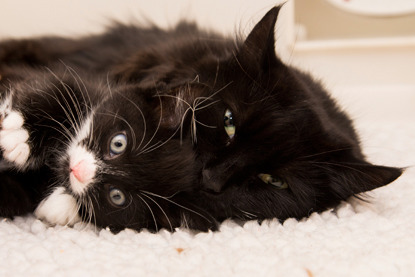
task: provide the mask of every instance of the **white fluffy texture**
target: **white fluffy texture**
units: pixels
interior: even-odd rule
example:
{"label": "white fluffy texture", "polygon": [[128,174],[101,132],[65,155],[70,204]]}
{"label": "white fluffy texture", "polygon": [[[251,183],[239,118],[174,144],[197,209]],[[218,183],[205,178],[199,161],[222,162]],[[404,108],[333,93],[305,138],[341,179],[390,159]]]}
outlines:
{"label": "white fluffy texture", "polygon": [[34,213],[36,217],[41,219],[53,225],[58,225],[58,224],[63,226],[68,225],[73,225],[81,220],[78,214],[78,208],[77,203],[75,198],[69,194],[65,193],[65,188],[61,187],[56,187],[52,193],[39,204]]}
{"label": "white fluffy texture", "polygon": [[[415,168],[408,168],[402,177],[393,183],[370,193],[371,205],[356,200],[341,204],[335,211],[328,211],[321,214],[312,214],[310,218],[299,221],[291,219],[282,224],[274,220],[266,222],[260,226],[255,222],[248,222],[242,227],[230,221],[224,223],[219,232],[194,234],[185,230],[179,230],[173,234],[165,231],[155,234],[127,230],[115,235],[106,230],[95,231],[92,227],[78,224],[73,227],[50,227],[31,216],[0,222],[0,276],[194,276],[329,276],[415,276]],[[360,129],[365,151],[372,162],[389,165],[404,166],[415,165],[415,126],[412,122],[387,124],[381,122],[362,125]]]}
{"label": "white fluffy texture", "polygon": [[4,150],[3,156],[9,161],[14,163],[19,167],[24,167],[26,162],[29,157],[30,152],[30,148],[27,142],[29,137],[29,133],[23,127],[24,121],[23,116],[18,111],[12,111],[6,115],[1,124],[0,139],[0,147]]}

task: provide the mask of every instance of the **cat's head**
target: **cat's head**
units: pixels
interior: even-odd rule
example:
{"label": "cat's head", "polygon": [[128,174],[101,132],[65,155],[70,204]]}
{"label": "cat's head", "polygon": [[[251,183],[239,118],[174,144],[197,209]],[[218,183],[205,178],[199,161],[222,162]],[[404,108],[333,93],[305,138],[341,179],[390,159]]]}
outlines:
{"label": "cat's head", "polygon": [[[203,206],[219,218],[233,217],[248,218],[272,218],[303,217],[314,211],[320,211],[336,205],[351,196],[386,185],[401,175],[401,169],[372,165],[365,160],[361,152],[358,139],[350,121],[338,108],[322,87],[309,76],[284,64],[276,55],[274,45],[274,29],[280,7],[275,7],[268,12],[247,37],[236,49],[230,50],[228,44],[220,53],[216,50],[222,43],[199,42],[210,50],[203,56],[198,56],[188,65],[197,75],[196,79],[171,87],[170,93],[182,98],[177,105],[189,113],[192,137],[197,161],[202,164],[197,175],[202,188]],[[180,78],[176,77],[172,83],[180,83]]]}
{"label": "cat's head", "polygon": [[[171,44],[139,53],[118,68],[115,76],[118,82],[110,82],[111,88],[94,84],[85,84],[91,95],[104,95],[91,91],[99,89],[110,95],[103,100],[92,99],[94,103],[79,123],[67,147],[60,152],[58,175],[60,180],[81,207],[81,217],[103,227],[108,226],[118,230],[127,227],[136,229],[147,228],[155,230],[161,227],[172,228],[183,225],[202,230],[215,227],[215,221],[231,217],[250,219],[301,217],[333,206],[353,195],[388,184],[402,174],[400,169],[373,165],[365,161],[360,149],[358,139],[349,119],[337,108],[321,86],[305,74],[286,65],[276,56],[274,46],[274,28],[280,7],[270,10],[254,28],[245,41],[236,43],[219,37],[198,33],[194,34],[195,30],[180,30],[182,37]],[[79,91],[79,84],[72,82],[69,91]]]}

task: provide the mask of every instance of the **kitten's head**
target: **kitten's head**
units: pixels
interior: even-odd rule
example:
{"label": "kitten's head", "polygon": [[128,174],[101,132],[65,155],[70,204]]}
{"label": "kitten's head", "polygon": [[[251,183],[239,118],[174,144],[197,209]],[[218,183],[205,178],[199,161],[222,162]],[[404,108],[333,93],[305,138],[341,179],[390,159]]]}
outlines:
{"label": "kitten's head", "polygon": [[[199,55],[188,65],[197,75],[196,79],[188,82],[183,73],[183,84],[172,86],[169,92],[183,99],[175,106],[182,106],[182,113],[189,111],[191,136],[194,142],[197,161],[202,164],[197,175],[202,188],[200,205],[218,218],[237,217],[246,219],[253,218],[272,218],[303,217],[314,211],[320,211],[334,206],[351,196],[383,186],[395,180],[401,173],[400,169],[373,165],[365,161],[361,152],[357,136],[349,119],[337,107],[321,86],[306,74],[287,66],[276,56],[274,46],[274,27],[280,8],[276,7],[270,10],[254,28],[245,41],[232,51],[227,44],[222,44],[224,48],[221,52],[216,49],[222,43],[200,42],[199,48],[211,48],[203,55]],[[171,83],[176,84],[181,80],[177,76]]]}
{"label": "kitten's head", "polygon": [[[109,227],[115,231],[127,228],[157,230],[163,227],[170,230],[182,225],[181,214],[189,212],[197,215],[197,219],[208,222],[206,229],[215,226],[215,221],[209,219],[200,211],[178,199],[177,194],[193,190],[197,181],[195,156],[191,142],[180,138],[180,128],[170,125],[169,118],[163,114],[163,103],[154,90],[147,90],[135,85],[115,84],[110,88],[93,79],[89,80],[82,75],[82,81],[72,77],[46,81],[48,85],[43,91],[47,91],[49,95],[56,95],[55,99],[60,105],[54,105],[61,117],[52,119],[56,126],[51,126],[50,130],[63,129],[62,136],[55,141],[61,145],[63,140],[68,140],[62,149],[57,149],[52,144],[50,153],[53,158],[49,165],[55,169],[56,184],[65,188],[66,193],[74,198],[78,212],[83,221],[90,222],[101,227]],[[58,220],[50,223],[60,223],[66,221]],[[75,209],[69,206],[65,209]],[[52,111],[45,111],[47,115]]]}

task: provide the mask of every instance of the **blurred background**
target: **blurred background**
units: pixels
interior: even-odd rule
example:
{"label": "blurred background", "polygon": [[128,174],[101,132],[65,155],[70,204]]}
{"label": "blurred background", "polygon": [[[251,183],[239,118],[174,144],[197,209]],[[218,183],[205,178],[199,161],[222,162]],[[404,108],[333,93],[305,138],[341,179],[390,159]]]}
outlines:
{"label": "blurred background", "polygon": [[[360,122],[415,120],[415,0],[288,0],[284,7],[277,26],[277,51],[281,58],[288,63],[309,71],[326,86],[352,116]],[[248,34],[255,23],[272,7],[283,1],[273,0],[151,0],[73,0],[69,1],[57,0],[0,0],[0,39],[45,35],[78,36],[100,32],[113,20],[143,24],[149,21],[164,27],[172,26],[182,18],[195,21],[204,28],[213,29],[226,35],[239,34]]]}

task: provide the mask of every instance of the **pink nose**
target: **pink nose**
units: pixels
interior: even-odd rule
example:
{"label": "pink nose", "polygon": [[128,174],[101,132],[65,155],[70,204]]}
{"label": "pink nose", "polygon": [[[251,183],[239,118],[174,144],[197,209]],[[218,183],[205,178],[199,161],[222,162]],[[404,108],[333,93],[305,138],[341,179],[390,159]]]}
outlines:
{"label": "pink nose", "polygon": [[71,171],[74,176],[81,182],[84,182],[88,177],[87,168],[85,160],[81,160],[80,162],[72,167],[71,166]]}

